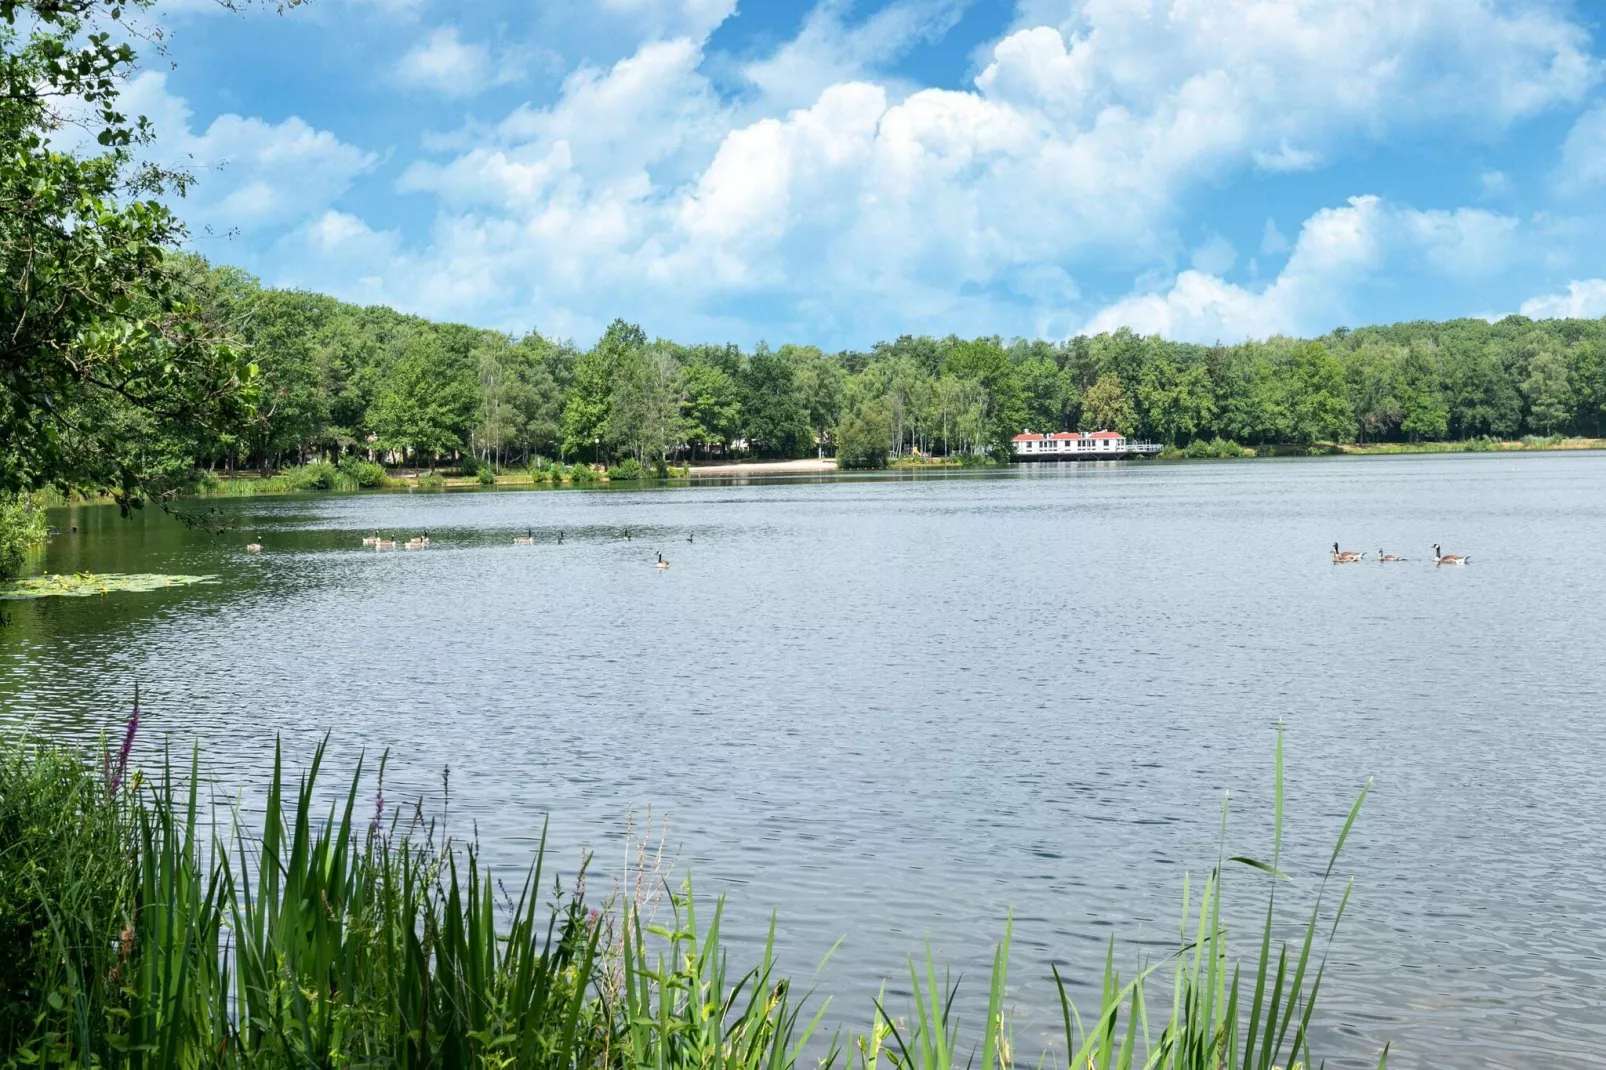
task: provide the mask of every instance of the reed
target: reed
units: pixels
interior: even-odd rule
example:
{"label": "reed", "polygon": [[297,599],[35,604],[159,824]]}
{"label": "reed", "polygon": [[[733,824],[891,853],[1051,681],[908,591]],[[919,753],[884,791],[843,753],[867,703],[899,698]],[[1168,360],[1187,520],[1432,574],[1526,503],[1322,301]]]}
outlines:
{"label": "reed", "polygon": [[[238,811],[202,811],[197,754],[180,777],[167,762],[153,778],[128,774],[121,756],[95,766],[50,747],[10,746],[0,761],[0,919],[15,923],[0,1020],[4,1066],[196,1067],[533,1067],[554,1070],[792,1070],[801,1065],[879,1070],[1013,1070],[1018,1064],[1006,999],[1012,924],[995,950],[984,1021],[960,1022],[957,985],[927,954],[908,963],[911,997],[903,1014],[876,1000],[868,1031],[824,1033],[825,1010],[777,970],[774,919],[758,962],[733,968],[722,938],[722,900],[703,928],[690,886],[667,897],[669,920],[657,925],[653,888],[639,881],[588,910],[582,886],[541,897],[545,837],[515,896],[502,888],[471,846],[456,844],[418,808],[360,815],[362,764],[336,803],[318,812],[322,745],[300,778],[287,777],[277,750],[260,823],[248,829]],[[1220,858],[1196,893],[1185,883],[1177,948],[1124,974],[1111,940],[1097,1002],[1079,1008],[1054,970],[1065,1047],[1036,1065],[1102,1070],[1253,1070],[1316,1065],[1309,1029],[1327,969],[1327,952],[1350,898],[1349,882],[1329,910],[1330,884],[1367,792],[1363,790],[1348,813],[1295,946],[1277,942],[1283,806],[1282,733],[1276,751],[1274,834],[1269,859]],[[1221,912],[1229,872],[1269,883],[1262,928],[1246,962],[1231,957]]]}

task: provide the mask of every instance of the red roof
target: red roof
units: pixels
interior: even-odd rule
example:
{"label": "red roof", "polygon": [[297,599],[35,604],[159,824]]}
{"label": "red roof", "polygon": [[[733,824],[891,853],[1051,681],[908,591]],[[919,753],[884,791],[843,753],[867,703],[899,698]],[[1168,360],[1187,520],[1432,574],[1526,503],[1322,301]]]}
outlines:
{"label": "red roof", "polygon": [[1126,437],[1118,432],[1101,430],[1092,432],[1089,437],[1097,439],[1120,439]]}
{"label": "red roof", "polygon": [[1013,437],[1012,441],[1018,442],[1027,441],[1040,441],[1044,439],[1043,434],[1033,433],[1023,433]]}
{"label": "red roof", "polygon": [[1080,437],[1079,433],[1071,432],[1058,432],[1047,436],[1051,439],[1058,440],[1076,439]]}

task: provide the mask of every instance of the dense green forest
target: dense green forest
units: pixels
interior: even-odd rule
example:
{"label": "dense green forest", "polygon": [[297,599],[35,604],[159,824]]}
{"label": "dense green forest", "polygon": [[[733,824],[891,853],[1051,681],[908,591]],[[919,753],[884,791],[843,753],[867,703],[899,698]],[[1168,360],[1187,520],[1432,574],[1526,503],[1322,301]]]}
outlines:
{"label": "dense green forest", "polygon": [[358,452],[395,463],[426,465],[465,454],[493,464],[525,464],[538,457],[604,463],[631,456],[644,466],[667,459],[835,455],[854,466],[875,466],[905,454],[1007,456],[1008,440],[1019,431],[1112,428],[1143,439],[1179,445],[1218,437],[1250,445],[1442,440],[1561,433],[1598,436],[1606,413],[1606,321],[1467,320],[1342,330],[1315,340],[1281,338],[1231,345],[1189,345],[1123,331],[1057,342],[906,335],[862,350],[827,353],[807,344],[738,346],[651,339],[640,327],[617,320],[589,349],[534,333],[518,336],[405,316],[386,308],[351,306],[317,294],[262,288],[240,272],[191,264],[211,319],[228,325],[258,369],[257,415],[228,435],[181,448],[176,466],[273,466]]}

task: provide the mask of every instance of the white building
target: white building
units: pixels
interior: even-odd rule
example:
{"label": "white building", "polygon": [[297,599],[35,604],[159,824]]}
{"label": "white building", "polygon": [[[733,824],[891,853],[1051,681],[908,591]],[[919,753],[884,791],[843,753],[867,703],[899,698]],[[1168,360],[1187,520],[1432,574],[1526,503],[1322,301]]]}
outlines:
{"label": "white building", "polygon": [[1125,435],[1115,431],[1100,430],[1091,432],[1061,432],[1046,434],[1028,432],[1016,435],[1012,440],[1015,457],[1020,460],[1034,459],[1118,457],[1134,453],[1154,452],[1145,444],[1129,444]]}

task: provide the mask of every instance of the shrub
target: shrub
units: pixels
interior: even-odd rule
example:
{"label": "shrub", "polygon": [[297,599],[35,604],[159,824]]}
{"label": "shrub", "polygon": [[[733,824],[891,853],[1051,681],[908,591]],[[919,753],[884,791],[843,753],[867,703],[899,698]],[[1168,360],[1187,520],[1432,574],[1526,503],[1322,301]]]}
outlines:
{"label": "shrub", "polygon": [[96,971],[81,961],[64,962],[54,941],[74,950],[114,947],[121,925],[116,921],[128,871],[127,838],[116,808],[109,804],[105,785],[76,754],[8,739],[0,747],[0,1052],[16,1053],[35,1031],[35,1016],[60,989],[77,990],[94,983]]}
{"label": "shrub", "polygon": [[286,469],[280,473],[282,480],[295,490],[330,490],[335,487],[338,470],[334,465],[324,462],[316,462]]}
{"label": "shrub", "polygon": [[223,480],[212,469],[197,469],[195,474],[194,493],[205,495],[214,494],[223,488]]}
{"label": "shrub", "polygon": [[30,549],[45,539],[46,533],[44,513],[29,495],[0,495],[0,580],[10,579],[20,570]]}
{"label": "shrub", "polygon": [[607,471],[608,478],[612,481],[625,481],[642,479],[645,473],[639,462],[633,458],[627,458]]}
{"label": "shrub", "polygon": [[496,481],[496,474],[489,466],[480,468],[476,476],[477,483],[483,486],[495,485]]}
{"label": "shrub", "polygon": [[417,489],[432,491],[444,491],[446,483],[444,476],[437,472],[431,472],[420,475],[417,479]]}
{"label": "shrub", "polygon": [[475,477],[484,466],[473,452],[462,456],[459,462],[459,468],[460,474],[466,477]]}
{"label": "shrub", "polygon": [[354,480],[360,488],[374,488],[384,486],[387,482],[386,472],[382,465],[353,456],[348,456],[341,459],[338,467],[340,471]]}
{"label": "shrub", "polygon": [[565,473],[568,480],[575,483],[587,483],[596,481],[598,475],[589,467],[583,464],[570,466]]}
{"label": "shrub", "polygon": [[670,476],[670,471],[666,461],[663,459],[659,459],[653,464],[652,473],[655,478],[666,479]]}
{"label": "shrub", "polygon": [[1187,452],[1173,445],[1168,445],[1157,455],[1157,459],[1167,461],[1172,461],[1184,459],[1190,455]]}

